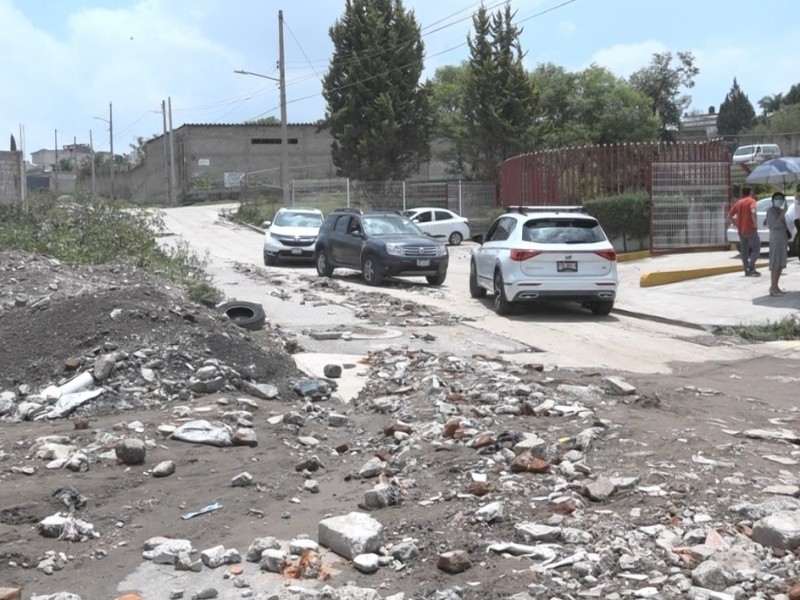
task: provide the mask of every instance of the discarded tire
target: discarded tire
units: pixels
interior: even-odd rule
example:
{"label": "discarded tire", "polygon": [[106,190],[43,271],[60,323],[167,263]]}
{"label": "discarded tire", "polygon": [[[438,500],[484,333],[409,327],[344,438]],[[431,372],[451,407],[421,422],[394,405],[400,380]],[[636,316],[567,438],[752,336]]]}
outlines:
{"label": "discarded tire", "polygon": [[223,313],[233,322],[240,327],[250,330],[257,330],[263,328],[265,324],[266,318],[263,308],[260,304],[242,301],[233,301],[221,305],[218,310]]}

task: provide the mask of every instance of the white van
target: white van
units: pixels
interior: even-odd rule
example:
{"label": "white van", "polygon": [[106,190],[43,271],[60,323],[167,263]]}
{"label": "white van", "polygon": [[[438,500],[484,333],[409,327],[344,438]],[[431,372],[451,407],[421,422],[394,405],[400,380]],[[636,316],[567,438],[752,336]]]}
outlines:
{"label": "white van", "polygon": [[775,144],[757,144],[738,147],[732,158],[733,164],[759,164],[767,160],[782,156],[779,146]]}

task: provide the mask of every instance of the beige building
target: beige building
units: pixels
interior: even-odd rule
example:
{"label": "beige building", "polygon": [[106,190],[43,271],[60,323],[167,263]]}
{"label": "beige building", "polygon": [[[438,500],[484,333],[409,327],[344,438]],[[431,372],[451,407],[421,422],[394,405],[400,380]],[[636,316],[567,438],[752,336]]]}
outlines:
{"label": "beige building", "polygon": [[[170,172],[173,178],[173,202],[182,202],[212,198],[237,198],[241,189],[248,187],[280,187],[280,168],[282,159],[281,128],[276,125],[230,124],[186,124],[174,130],[170,148],[170,136],[159,135],[147,141],[143,147],[143,156],[139,165],[115,173],[115,196],[139,202],[169,203]],[[288,168],[290,180],[336,178],[336,169],[331,160],[332,136],[325,130],[319,130],[316,124],[288,124]],[[421,180],[443,179],[444,165],[432,160],[421,165],[418,173],[413,179]],[[104,176],[98,182],[98,192],[109,194],[109,183]],[[174,166],[170,167],[170,156],[174,156]]]}

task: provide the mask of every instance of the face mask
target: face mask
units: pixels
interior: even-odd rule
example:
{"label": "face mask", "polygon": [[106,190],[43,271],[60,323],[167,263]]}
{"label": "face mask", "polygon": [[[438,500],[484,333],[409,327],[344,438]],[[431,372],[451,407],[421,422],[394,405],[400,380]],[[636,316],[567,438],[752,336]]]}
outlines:
{"label": "face mask", "polygon": [[785,204],[785,200],[783,199],[777,199],[773,200],[773,205],[778,208],[782,208]]}

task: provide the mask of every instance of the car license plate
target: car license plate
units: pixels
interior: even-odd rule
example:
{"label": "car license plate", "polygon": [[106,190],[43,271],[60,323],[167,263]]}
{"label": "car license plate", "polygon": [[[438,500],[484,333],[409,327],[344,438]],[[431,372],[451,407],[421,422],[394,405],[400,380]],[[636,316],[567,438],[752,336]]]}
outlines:
{"label": "car license plate", "polygon": [[417,259],[416,263],[418,267],[426,267],[430,266],[430,260],[428,259]]}
{"label": "car license plate", "polygon": [[291,254],[296,255],[298,255],[302,254],[302,250],[299,248],[295,248],[291,249]]}
{"label": "car license plate", "polygon": [[557,268],[558,272],[578,272],[578,265],[577,261],[557,261]]}

